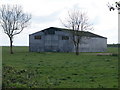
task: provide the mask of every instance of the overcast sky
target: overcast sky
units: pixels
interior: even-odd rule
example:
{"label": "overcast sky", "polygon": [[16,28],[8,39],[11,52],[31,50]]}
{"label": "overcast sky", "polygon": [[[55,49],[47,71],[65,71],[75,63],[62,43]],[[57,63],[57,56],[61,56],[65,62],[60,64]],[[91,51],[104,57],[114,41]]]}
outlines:
{"label": "overcast sky", "polygon": [[[14,5],[12,4],[17,4],[22,6],[24,12],[32,14],[31,25],[27,28],[25,28],[23,32],[18,35],[15,36],[14,39],[13,45],[26,46],[30,45],[29,44],[29,34],[42,30],[49,27],[56,27],[63,28],[65,27],[61,24],[60,19],[65,20],[63,19],[67,16],[68,12],[69,11],[74,8],[87,12],[87,14],[92,24],[93,24],[94,30],[89,32],[91,32],[108,38],[107,41],[108,44],[118,43],[118,15],[117,11],[111,11],[111,13],[106,5],[109,1],[112,5],[113,2],[117,0],[0,0],[0,6],[3,4],[9,4]],[[0,45],[9,45],[9,40],[8,36],[3,33],[2,28],[0,28],[0,37],[2,36],[2,39],[0,38]]]}

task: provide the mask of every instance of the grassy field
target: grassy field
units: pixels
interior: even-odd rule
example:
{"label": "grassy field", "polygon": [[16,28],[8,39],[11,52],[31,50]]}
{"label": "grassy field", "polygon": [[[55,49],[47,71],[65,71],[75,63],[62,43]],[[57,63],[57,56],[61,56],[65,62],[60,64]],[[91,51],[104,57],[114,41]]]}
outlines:
{"label": "grassy field", "polygon": [[[3,47],[3,61],[2,59],[3,67],[3,87],[10,88],[117,88],[118,86],[118,56],[114,55],[104,56],[98,56],[92,53],[82,53],[81,52],[79,56],[77,56],[73,53],[53,53],[49,52],[41,53],[30,52],[28,51],[28,47],[14,47],[13,50],[14,50],[14,54],[13,55],[9,54],[9,47]],[[108,48],[107,53],[118,53],[117,48]]]}

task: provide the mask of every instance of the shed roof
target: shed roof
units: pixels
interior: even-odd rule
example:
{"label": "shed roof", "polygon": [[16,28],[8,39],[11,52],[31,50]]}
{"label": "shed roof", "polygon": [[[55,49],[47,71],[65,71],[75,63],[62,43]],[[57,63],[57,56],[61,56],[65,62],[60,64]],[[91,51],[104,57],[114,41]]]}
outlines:
{"label": "shed roof", "polygon": [[[51,27],[47,28],[43,30],[36,32],[32,34],[31,35],[35,34],[39,32],[44,32],[46,34],[55,34],[55,31],[66,31],[71,33],[75,32],[71,29],[68,29],[55,27]],[[93,33],[86,31],[78,31],[78,34],[81,35],[91,37],[95,37],[106,38],[107,40],[107,38]]]}

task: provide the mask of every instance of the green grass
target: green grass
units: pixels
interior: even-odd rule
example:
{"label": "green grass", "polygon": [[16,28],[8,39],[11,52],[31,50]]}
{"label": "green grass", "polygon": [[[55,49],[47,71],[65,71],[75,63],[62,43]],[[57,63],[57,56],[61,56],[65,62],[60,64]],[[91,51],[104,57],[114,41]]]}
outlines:
{"label": "green grass", "polygon": [[[3,87],[12,88],[60,88],[117,88],[118,86],[118,57],[116,56],[101,56],[93,55],[89,53],[81,53],[79,54],[81,55],[77,56],[73,53],[56,53],[48,52],[40,53],[30,52],[28,51],[28,47],[15,47],[13,48],[14,52],[14,54],[9,54],[9,47],[3,47]],[[109,52],[112,53],[118,53],[117,48],[108,48],[107,53]]]}

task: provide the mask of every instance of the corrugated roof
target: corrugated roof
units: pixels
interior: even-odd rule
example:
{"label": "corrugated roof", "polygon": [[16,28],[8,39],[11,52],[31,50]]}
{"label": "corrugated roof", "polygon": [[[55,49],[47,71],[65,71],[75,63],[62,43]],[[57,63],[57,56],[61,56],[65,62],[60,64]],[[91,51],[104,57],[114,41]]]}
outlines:
{"label": "corrugated roof", "polygon": [[[50,27],[48,28],[47,28],[43,30],[36,32],[32,34],[31,35],[35,34],[39,32],[44,32],[46,34],[55,34],[55,31],[67,31],[71,33],[75,32],[71,29],[60,28],[54,27]],[[78,31],[79,33],[78,34],[83,36],[94,37],[106,38],[107,40],[107,38],[93,33],[86,31]]]}

